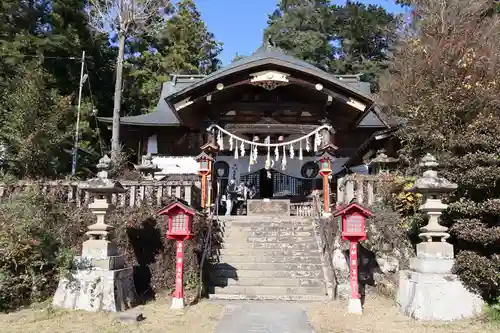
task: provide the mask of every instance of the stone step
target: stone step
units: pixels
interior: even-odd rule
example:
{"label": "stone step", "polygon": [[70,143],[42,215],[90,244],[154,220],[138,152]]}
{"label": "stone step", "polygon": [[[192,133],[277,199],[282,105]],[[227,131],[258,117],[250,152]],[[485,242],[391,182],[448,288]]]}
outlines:
{"label": "stone step", "polygon": [[[265,237],[258,237],[246,236],[246,240],[251,243],[288,243],[292,244],[301,243],[316,243],[316,239],[312,237],[303,237],[279,236],[275,237],[271,236]],[[236,236],[236,237],[230,239],[232,239],[236,238],[241,236]]]}
{"label": "stone step", "polygon": [[[247,231],[246,232],[249,237],[304,237],[308,237],[313,238],[315,237],[314,233],[311,227],[311,231],[305,231],[287,230],[287,229],[276,231],[263,230],[261,231]],[[237,231],[241,232],[245,232],[245,231],[239,230]]]}
{"label": "stone step", "polygon": [[249,223],[258,221],[273,222],[288,221],[299,222],[303,222],[312,221],[313,219],[312,217],[300,216],[294,216],[272,215],[267,216],[265,215],[255,215],[253,216],[249,215],[244,216],[218,216],[218,221],[229,222],[238,222]]}
{"label": "stone step", "polygon": [[320,252],[318,248],[314,249],[299,250],[289,249],[255,249],[245,250],[235,249],[221,249],[220,256],[236,256],[240,257],[244,256],[246,257],[261,256],[316,256],[320,257]]}
{"label": "stone step", "polygon": [[[230,243],[223,243],[222,246],[225,249],[237,250],[258,249],[279,249],[300,250],[317,250],[318,246],[316,242],[292,243],[279,243],[275,242],[271,243],[247,243],[243,241],[242,242]],[[237,241],[236,239],[231,241]]]}
{"label": "stone step", "polygon": [[278,301],[288,301],[311,302],[323,302],[329,300],[328,296],[318,295],[252,295],[230,294],[210,294],[209,297],[210,300],[236,300],[259,301],[263,300]]}
{"label": "stone step", "polygon": [[296,264],[304,263],[321,264],[321,259],[319,255],[315,256],[279,256],[267,255],[255,256],[251,255],[243,256],[233,256],[224,254],[220,256],[219,261],[230,264],[233,262],[237,262],[241,263],[246,262],[274,263],[298,263]]}
{"label": "stone step", "polygon": [[246,270],[242,269],[238,270],[232,269],[219,269],[214,272],[214,277],[235,278],[241,279],[252,278],[320,278],[324,278],[323,272],[319,269],[307,270],[300,270],[296,271],[290,270]]}
{"label": "stone step", "polygon": [[257,226],[249,225],[247,226],[226,226],[223,231],[227,233],[234,231],[254,233],[257,235],[261,234],[264,235],[273,235],[280,234],[283,232],[291,232],[295,233],[302,232],[308,232],[313,233],[315,228],[311,225],[297,226],[299,225],[290,225],[287,227],[276,226],[272,227],[264,226],[261,227]]}
{"label": "stone step", "polygon": [[288,221],[274,222],[256,221],[251,222],[229,222],[221,225],[224,227],[248,227],[271,228],[285,228],[304,227],[313,226],[312,222],[292,222]]}
{"label": "stone step", "polygon": [[235,240],[239,243],[242,242],[252,243],[256,243],[256,242],[260,243],[264,242],[269,243],[275,242],[276,243],[305,243],[316,242],[316,237],[286,236],[269,236],[257,237],[248,235],[248,233],[234,232],[233,233],[225,234],[224,238],[227,242]]}
{"label": "stone step", "polygon": [[213,285],[221,287],[228,286],[268,286],[291,287],[324,287],[325,285],[323,280],[315,278],[238,278],[232,279],[234,278],[218,277]]}
{"label": "stone step", "polygon": [[220,263],[215,265],[215,269],[221,269],[238,271],[239,270],[269,270],[273,271],[278,270],[305,271],[303,270],[316,270],[321,271],[323,265],[319,264],[299,263],[265,263],[243,262],[232,262],[230,263]]}
{"label": "stone step", "polygon": [[326,291],[325,287],[321,286],[315,287],[297,287],[275,286],[229,286],[225,287],[214,287],[215,294],[227,294],[252,296],[265,295],[310,295],[308,294],[317,295],[326,295]]}

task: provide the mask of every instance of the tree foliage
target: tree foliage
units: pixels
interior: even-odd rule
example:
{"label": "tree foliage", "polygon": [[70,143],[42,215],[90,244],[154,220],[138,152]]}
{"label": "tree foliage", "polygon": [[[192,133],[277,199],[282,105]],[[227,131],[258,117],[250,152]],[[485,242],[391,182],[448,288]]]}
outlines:
{"label": "tree foliage", "polygon": [[[80,176],[88,175],[89,169],[107,147],[97,128],[96,114],[103,116],[112,116],[117,52],[114,36],[107,31],[100,31],[91,26],[89,13],[93,7],[85,0],[50,0],[39,2],[22,2],[7,0],[0,3],[0,144],[5,150],[3,171],[22,177],[64,177],[70,170],[80,75],[81,55],[85,49],[86,55],[84,72],[88,77],[83,86],[80,126],[80,146],[87,154],[80,152],[77,171]],[[130,28],[136,29],[133,38],[127,38],[125,47],[126,65],[122,115],[146,113],[158,102],[162,83],[168,80],[171,74],[182,72],[197,73],[208,73],[218,68],[221,46],[207,29],[193,1],[182,0],[175,7],[167,6],[153,16],[154,22],[147,22],[152,29],[139,29],[134,22]]]}
{"label": "tree foliage", "polygon": [[[492,1],[483,0],[457,0],[445,1],[419,0],[412,3],[415,21],[405,34],[396,50],[394,63],[390,66],[389,73],[381,82],[380,102],[391,114],[405,119],[405,124],[399,132],[403,145],[400,156],[409,166],[416,165],[416,160],[426,152],[432,152],[440,158],[443,176],[460,185],[444,222],[449,225],[459,251],[455,269],[467,286],[483,295],[485,299],[492,300],[499,296],[500,271],[500,138],[497,133],[500,126],[500,84],[496,75],[500,70],[500,16],[491,10]],[[415,168],[410,167],[409,172],[415,172]]]}
{"label": "tree foliage", "polygon": [[268,27],[265,32],[265,39],[269,38],[275,44],[292,55],[309,62],[334,74],[363,74],[363,79],[372,83],[372,88],[377,89],[377,79],[381,69],[385,68],[389,59],[392,46],[396,38],[396,32],[399,25],[399,17],[388,12],[380,6],[363,4],[359,2],[347,1],[345,5],[336,5],[328,0],[293,0],[291,1],[282,1],[277,5],[277,9],[269,16]]}
{"label": "tree foliage", "polygon": [[182,0],[175,5],[170,14],[170,18],[159,29],[154,35],[145,35],[136,39],[129,44],[131,53],[125,65],[127,69],[125,81],[127,94],[125,104],[127,114],[138,114],[151,111],[156,104],[161,91],[162,84],[168,80],[171,74],[208,74],[218,69],[221,61],[217,58],[222,50],[222,44],[216,41],[214,35],[210,32],[201,18],[200,13],[192,0]]}

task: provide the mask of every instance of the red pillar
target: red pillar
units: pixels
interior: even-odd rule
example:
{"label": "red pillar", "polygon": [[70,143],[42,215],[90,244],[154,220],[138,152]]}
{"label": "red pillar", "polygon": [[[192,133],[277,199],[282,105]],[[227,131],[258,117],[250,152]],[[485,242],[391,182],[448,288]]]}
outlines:
{"label": "red pillar", "polygon": [[183,261],[184,253],[184,245],[182,240],[177,240],[176,243],[176,277],[175,290],[173,294],[173,297],[178,299],[182,299],[184,298],[183,275],[183,271],[184,265]]}
{"label": "red pillar", "polygon": [[350,264],[349,262],[350,272],[350,277],[351,295],[351,299],[360,299],[360,297],[358,285],[358,259],[357,246],[358,242],[354,241],[350,241],[349,256]]}
{"label": "red pillar", "polygon": [[204,209],[206,205],[207,183],[207,174],[203,173],[201,175],[201,208]]}
{"label": "red pillar", "polygon": [[324,209],[323,209],[325,213],[329,213],[330,211],[330,189],[329,182],[328,178],[329,174],[323,174],[323,187],[324,205]]}

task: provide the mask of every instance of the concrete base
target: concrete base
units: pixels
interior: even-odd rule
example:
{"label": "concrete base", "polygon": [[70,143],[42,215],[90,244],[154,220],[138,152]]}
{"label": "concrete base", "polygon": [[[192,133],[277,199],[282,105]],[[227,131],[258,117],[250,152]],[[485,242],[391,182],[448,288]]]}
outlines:
{"label": "concrete base", "polygon": [[133,272],[132,268],[127,268],[110,270],[94,268],[75,271],[69,278],[62,278],[54,295],[52,304],[57,307],[69,309],[78,309],[92,312],[101,311],[116,312],[123,311],[132,306],[137,299],[133,278]]}
{"label": "concrete base", "polygon": [[[456,275],[452,274],[432,273],[425,273],[413,271],[400,271],[398,298],[400,309],[405,315],[410,316],[418,320],[428,320],[451,321],[474,317],[481,313],[484,303],[480,297],[468,291],[463,285]],[[433,261],[427,268],[436,267]],[[425,266],[422,262],[421,265],[415,265],[421,267]]]}
{"label": "concrete base", "polygon": [[360,299],[356,299],[350,298],[348,304],[348,313],[355,314],[362,314],[362,308],[361,301]]}
{"label": "concrete base", "polygon": [[171,309],[183,309],[185,305],[184,303],[184,299],[182,298],[175,298],[175,296],[172,300]]}

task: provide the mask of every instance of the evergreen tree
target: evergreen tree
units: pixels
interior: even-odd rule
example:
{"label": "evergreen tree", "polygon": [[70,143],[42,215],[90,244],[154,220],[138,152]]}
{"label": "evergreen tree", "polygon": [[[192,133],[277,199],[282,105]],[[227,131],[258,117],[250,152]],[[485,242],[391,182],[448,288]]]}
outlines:
{"label": "evergreen tree", "polygon": [[[0,14],[0,92],[0,132],[9,133],[9,138],[4,136],[1,144],[8,149],[11,161],[16,159],[15,155],[23,151],[15,147],[15,142],[22,142],[26,134],[21,129],[13,130],[7,126],[14,126],[13,119],[26,120],[27,113],[31,112],[38,117],[41,122],[53,122],[52,115],[37,110],[49,107],[54,114],[65,114],[68,121],[74,120],[75,109],[70,106],[76,104],[80,77],[81,51],[86,50],[88,57],[85,62],[88,79],[86,86],[91,85],[95,94],[91,101],[88,89],[84,89],[80,137],[87,148],[99,148],[95,130],[90,126],[93,105],[106,109],[109,105],[110,90],[112,83],[114,50],[110,48],[107,36],[94,34],[88,25],[85,9],[86,2],[82,0],[56,0],[40,2],[18,2],[7,0],[2,2]],[[67,144],[54,157],[62,164],[67,161],[66,172],[70,166],[71,144]],[[67,127],[55,126],[62,131],[46,131],[44,135],[54,135],[54,141],[59,142],[58,136],[67,137]],[[35,176],[34,172],[8,164],[6,169],[20,175]],[[29,90],[18,95],[19,89],[18,84],[36,85],[38,92]],[[55,168],[53,175],[64,171],[63,166]],[[28,68],[33,71],[33,78],[29,77]],[[46,154],[54,154],[54,150],[47,150]],[[14,140],[16,133],[21,136]],[[44,160],[41,156],[37,155],[40,160]],[[91,123],[95,128],[95,120]],[[42,148],[36,154],[41,154]]]}
{"label": "evergreen tree", "polygon": [[334,74],[363,74],[363,79],[372,83],[372,87],[376,90],[377,86],[377,78],[389,59],[390,50],[395,40],[399,21],[399,17],[389,13],[380,6],[370,5],[349,1],[344,5],[332,5],[330,0],[298,0],[286,1],[279,2],[278,7],[270,17],[265,34],[266,38],[270,38],[276,45],[286,51],[291,55],[298,57]]}
{"label": "evergreen tree", "polygon": [[266,40],[270,39],[272,43],[286,51],[291,55],[302,59],[322,68],[326,68],[334,52],[332,45],[333,38],[331,22],[331,6],[329,0],[283,0],[278,3],[277,8],[269,17],[268,26],[264,34]]}

